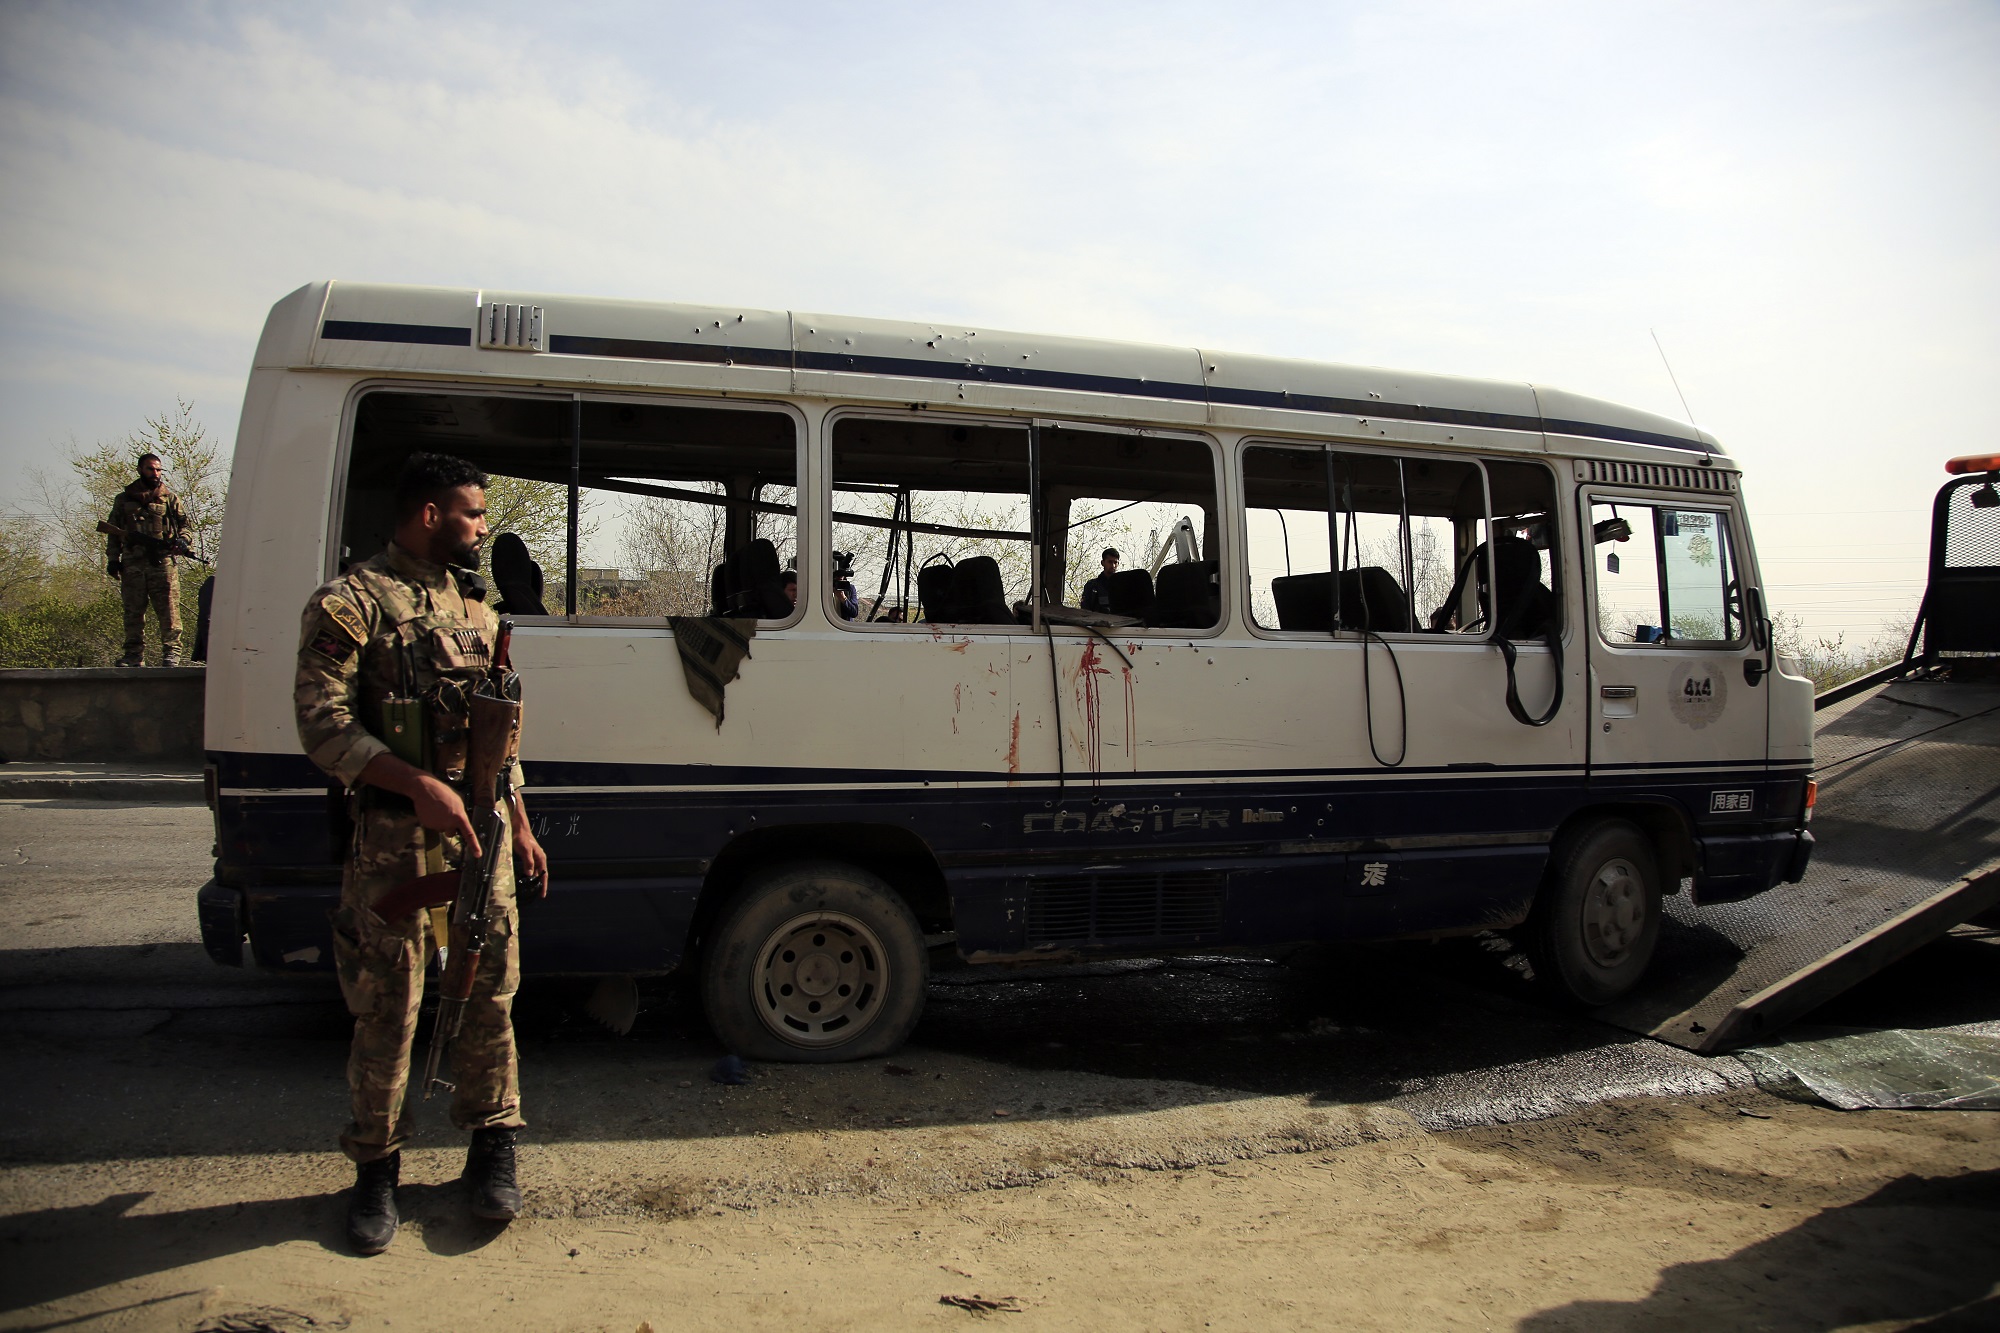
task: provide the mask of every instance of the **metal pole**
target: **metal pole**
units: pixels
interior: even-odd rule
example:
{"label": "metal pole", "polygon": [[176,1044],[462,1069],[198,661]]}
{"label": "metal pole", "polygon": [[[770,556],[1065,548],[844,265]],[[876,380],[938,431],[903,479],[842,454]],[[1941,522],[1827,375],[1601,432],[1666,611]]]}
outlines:
{"label": "metal pole", "polygon": [[570,469],[568,486],[565,596],[566,616],[575,617],[577,610],[577,558],[583,405],[580,395],[573,398]]}
{"label": "metal pole", "polygon": [[[1031,575],[1029,593],[1032,628],[1038,632],[1043,628],[1041,613],[1045,527],[1043,516],[1043,502],[1040,473],[1041,455],[1039,422],[1031,421],[1029,425],[1029,488],[1031,555]],[[1058,746],[1062,740],[1058,734]]]}

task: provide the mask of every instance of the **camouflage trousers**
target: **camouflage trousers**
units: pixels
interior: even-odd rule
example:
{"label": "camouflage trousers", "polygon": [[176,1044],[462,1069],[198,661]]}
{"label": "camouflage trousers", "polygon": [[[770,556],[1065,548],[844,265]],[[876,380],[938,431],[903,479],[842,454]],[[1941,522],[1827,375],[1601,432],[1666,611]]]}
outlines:
{"label": "camouflage trousers", "polygon": [[145,620],[149,604],[158,621],[164,664],[171,665],[179,660],[181,629],[176,565],[170,557],[155,563],[142,553],[135,551],[123,557],[120,579],[123,606],[124,642],[121,662],[133,664],[143,663]]}
{"label": "camouflage trousers", "polygon": [[[390,888],[435,868],[425,857],[426,843],[453,864],[459,862],[459,840],[423,830],[413,814],[368,810],[357,819],[354,849],[344,876],[341,903],[333,915],[335,959],[343,995],[355,1023],[347,1070],[353,1120],[339,1138],[344,1152],[357,1163],[371,1161],[398,1151],[410,1133],[409,1085],[426,965],[437,945],[428,911],[397,921],[384,921],[370,909]],[[523,1125],[511,1008],[519,983],[518,921],[510,829],[502,846],[490,912],[492,927],[444,1076],[455,1082],[450,1121],[460,1130]]]}

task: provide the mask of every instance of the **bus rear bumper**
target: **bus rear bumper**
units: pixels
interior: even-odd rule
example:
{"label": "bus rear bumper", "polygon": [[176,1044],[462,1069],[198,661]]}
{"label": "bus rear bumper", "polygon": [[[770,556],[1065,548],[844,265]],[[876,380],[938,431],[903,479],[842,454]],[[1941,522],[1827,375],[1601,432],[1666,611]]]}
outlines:
{"label": "bus rear bumper", "polygon": [[1709,836],[1700,839],[1700,869],[1694,880],[1694,901],[1698,906],[1741,901],[1782,884],[1795,883],[1803,878],[1815,844],[1810,830],[1799,828],[1750,834]]}

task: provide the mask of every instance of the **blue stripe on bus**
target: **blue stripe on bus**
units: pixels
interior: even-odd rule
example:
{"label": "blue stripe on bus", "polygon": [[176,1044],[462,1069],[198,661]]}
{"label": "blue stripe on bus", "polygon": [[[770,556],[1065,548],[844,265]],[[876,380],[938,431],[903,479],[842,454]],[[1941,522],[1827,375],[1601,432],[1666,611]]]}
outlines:
{"label": "blue stripe on bus", "polygon": [[[550,353],[607,358],[669,361],[985,383],[1324,414],[1565,435],[1650,445],[1691,452],[1713,452],[1703,443],[1678,436],[1597,423],[1428,405],[1352,399],[1320,395],[1021,367],[720,344],[556,334],[548,338]],[[326,339],[471,346],[471,330],[459,327],[327,320],[320,333]]]}
{"label": "blue stripe on bus", "polygon": [[463,327],[353,321],[328,320],[323,323],[320,337],[327,339],[358,341],[392,342],[450,346],[471,346],[471,330]]}
{"label": "blue stripe on bus", "polygon": [[[1240,786],[1255,781],[1286,786],[1364,779],[1371,787],[1386,779],[1415,786],[1466,781],[1519,781],[1524,774],[1586,776],[1595,782],[1628,781],[1658,772],[1687,783],[1704,771],[1731,775],[1766,770],[1773,776],[1803,776],[1810,768],[1806,761],[1724,760],[1710,759],[1586,765],[1572,763],[1384,768],[1226,769],[1148,771],[1143,773],[1068,773],[1062,789],[1067,794],[1120,786],[1182,781],[1198,787]],[[1056,789],[1058,776],[1054,771],[1004,774],[988,770],[870,769],[769,766],[675,765],[526,760],[524,766],[530,787],[676,788],[811,787],[1005,786],[1016,791]],[[220,787],[291,790],[327,786],[327,778],[302,755],[211,752],[207,759],[217,767]]]}
{"label": "blue stripe on bus", "polygon": [[[1766,850],[1797,824],[1804,786],[1796,778],[1715,767],[1661,774],[1461,771],[1397,780],[1255,781],[1163,791],[1105,778],[1103,787],[903,790],[619,791],[530,794],[530,810],[551,857],[557,893],[526,908],[524,964],[532,971],[658,971],[679,961],[711,860],[751,839],[798,830],[821,855],[842,828],[916,839],[944,874],[962,947],[1004,956],[1035,946],[1024,925],[1031,886],[1051,876],[1204,874],[1226,884],[1226,919],[1209,944],[1249,945],[1307,938],[1373,938],[1505,924],[1527,910],[1553,830],[1576,812],[1605,803],[1663,805],[1681,810],[1704,838]],[[321,943],[339,876],[322,797],[224,795],[217,811],[221,882],[243,887],[259,956],[269,963]],[[1755,789],[1752,812],[1709,814],[1710,794],[1722,783]],[[1392,892],[1374,894],[1358,877],[1362,865],[1380,862]],[[288,758],[214,755],[215,760]]]}

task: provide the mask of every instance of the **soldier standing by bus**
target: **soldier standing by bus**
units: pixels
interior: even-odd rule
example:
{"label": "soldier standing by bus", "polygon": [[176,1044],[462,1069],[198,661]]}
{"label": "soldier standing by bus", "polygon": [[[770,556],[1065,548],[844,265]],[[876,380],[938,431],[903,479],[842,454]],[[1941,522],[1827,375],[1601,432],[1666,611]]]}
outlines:
{"label": "soldier standing by bus", "polygon": [[149,602],[159,621],[163,667],[179,664],[181,634],[176,557],[170,547],[181,542],[189,525],[179,497],[165,484],[160,456],[148,452],[137,460],[138,477],[117,496],[105,525],[107,574],[120,581],[123,605],[124,643],[119,666],[143,666],[145,617]]}
{"label": "soldier standing by bus", "polygon": [[[425,965],[438,942],[426,910],[386,921],[372,909],[397,885],[459,865],[482,850],[457,783],[466,765],[467,695],[494,663],[498,622],[475,570],[485,535],[485,474],[463,458],[417,453],[407,460],[395,496],[396,531],[388,548],[312,594],[304,614],[295,684],[296,725],[307,756],[349,792],[356,830],[334,919],[335,965],[355,1026],[348,1067],[352,1121],[339,1140],[358,1170],[348,1212],[348,1237],[356,1250],[369,1255],[387,1248],[399,1224],[394,1195],[409,1124],[406,1101]],[[512,845],[500,848],[489,913],[492,926],[453,1050],[453,1125],[474,1132],[465,1170],[474,1216],[505,1221],[519,1210],[515,1147],[522,1120],[511,1009],[519,972],[514,866],[546,894],[546,858],[528,823],[516,764],[501,833]]]}

